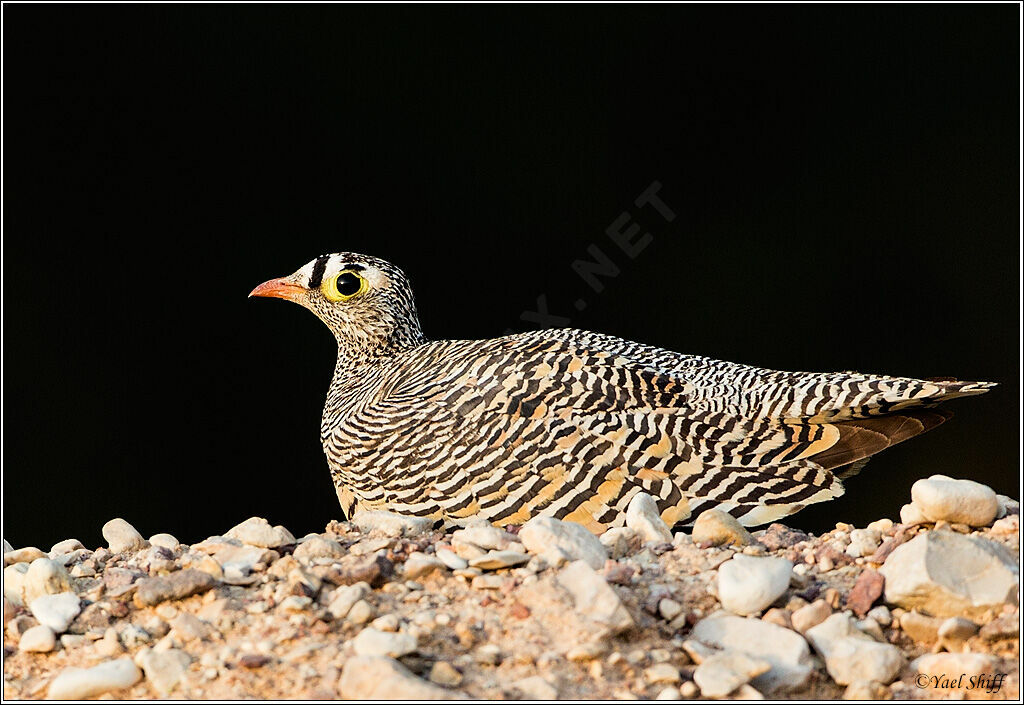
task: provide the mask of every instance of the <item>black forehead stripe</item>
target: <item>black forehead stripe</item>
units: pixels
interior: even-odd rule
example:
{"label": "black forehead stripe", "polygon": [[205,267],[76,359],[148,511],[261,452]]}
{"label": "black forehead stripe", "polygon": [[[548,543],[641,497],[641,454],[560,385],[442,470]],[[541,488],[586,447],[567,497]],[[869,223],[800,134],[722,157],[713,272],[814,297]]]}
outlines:
{"label": "black forehead stripe", "polygon": [[316,259],[310,277],[309,288],[318,288],[321,284],[330,255],[322,255]]}
{"label": "black forehead stripe", "polygon": [[363,265],[355,264],[351,264],[349,265],[344,265],[341,270],[348,270],[356,272],[363,271],[366,269]]}

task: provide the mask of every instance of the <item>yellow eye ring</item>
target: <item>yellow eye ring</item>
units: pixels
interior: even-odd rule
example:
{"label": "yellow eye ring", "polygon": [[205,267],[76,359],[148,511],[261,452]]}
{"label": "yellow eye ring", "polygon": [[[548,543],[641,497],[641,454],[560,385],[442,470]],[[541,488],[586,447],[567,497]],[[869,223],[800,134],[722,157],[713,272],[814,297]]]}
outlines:
{"label": "yellow eye ring", "polygon": [[347,301],[364,293],[369,287],[367,280],[355,271],[345,270],[324,281],[321,286],[322,293],[329,300],[335,302]]}

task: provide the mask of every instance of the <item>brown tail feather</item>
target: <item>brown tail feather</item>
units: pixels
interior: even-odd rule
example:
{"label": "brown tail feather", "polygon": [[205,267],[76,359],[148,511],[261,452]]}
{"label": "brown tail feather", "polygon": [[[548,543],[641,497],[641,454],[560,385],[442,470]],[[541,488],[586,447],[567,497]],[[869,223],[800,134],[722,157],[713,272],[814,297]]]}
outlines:
{"label": "brown tail feather", "polygon": [[[840,433],[840,438],[833,446],[812,457],[814,461],[827,469],[841,469],[863,460],[891,446],[932,429],[952,417],[952,413],[942,409],[930,408],[904,411],[890,415],[841,422],[834,424]],[[853,474],[862,467],[863,462],[855,469],[851,468]]]}

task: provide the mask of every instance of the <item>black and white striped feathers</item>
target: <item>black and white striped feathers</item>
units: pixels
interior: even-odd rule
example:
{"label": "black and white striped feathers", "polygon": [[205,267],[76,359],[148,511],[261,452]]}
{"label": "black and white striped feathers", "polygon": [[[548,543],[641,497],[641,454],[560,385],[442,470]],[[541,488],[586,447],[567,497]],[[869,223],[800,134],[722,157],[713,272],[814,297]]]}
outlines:
{"label": "black and white striped feathers", "polygon": [[[480,341],[426,341],[421,333],[409,282],[399,269],[381,260],[349,252],[319,257],[287,279],[308,289],[302,302],[327,324],[339,342],[339,358],[324,408],[321,439],[344,511],[370,508],[457,521],[479,516],[499,524],[520,523],[539,514],[580,522],[597,532],[622,524],[629,500],[641,490],[654,496],[667,523],[685,522],[711,506],[728,511],[748,526],[768,522],[843,493],[841,478],[857,471],[871,454],[941,424],[949,414],[934,407],[938,402],[988,391],[990,383],[923,380],[848,373],[800,373],[780,372],[673,352],[596,333],[569,329],[545,330]],[[368,283],[365,293],[342,302],[329,301],[320,291],[334,276],[355,269]]]}

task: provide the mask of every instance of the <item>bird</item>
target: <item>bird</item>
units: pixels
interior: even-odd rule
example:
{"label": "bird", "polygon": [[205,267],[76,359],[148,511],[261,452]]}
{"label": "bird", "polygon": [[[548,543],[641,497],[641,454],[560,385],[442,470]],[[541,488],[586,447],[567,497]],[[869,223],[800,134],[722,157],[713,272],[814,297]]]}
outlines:
{"label": "bird", "polygon": [[624,525],[627,507],[640,492],[650,495],[666,525],[687,525],[706,509],[724,510],[746,527],[768,523],[844,493],[843,480],[857,473],[873,454],[944,423],[951,415],[939,403],[987,392],[995,383],[845,373],[784,372],[667,350],[600,333],[568,328],[529,331],[485,340],[428,340],[422,332],[410,281],[401,269],[382,259],[346,251],[318,256],[292,274],[260,283],[249,296],[282,298],[307,308],[329,328],[337,343],[337,359],[323,410],[320,438],[341,508],[349,519],[357,512],[380,510],[461,525],[482,519],[499,526],[522,524],[538,515],[576,522],[596,533]]}

